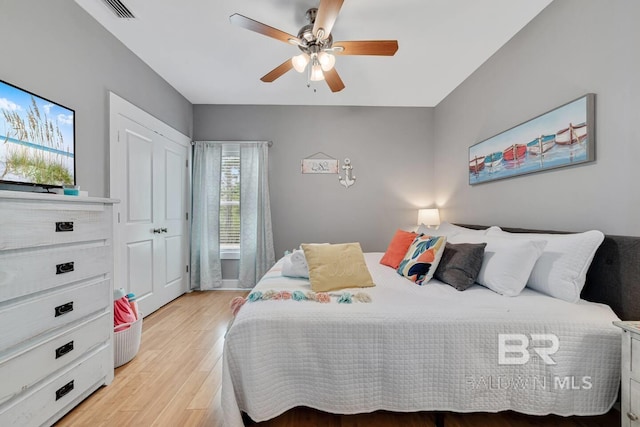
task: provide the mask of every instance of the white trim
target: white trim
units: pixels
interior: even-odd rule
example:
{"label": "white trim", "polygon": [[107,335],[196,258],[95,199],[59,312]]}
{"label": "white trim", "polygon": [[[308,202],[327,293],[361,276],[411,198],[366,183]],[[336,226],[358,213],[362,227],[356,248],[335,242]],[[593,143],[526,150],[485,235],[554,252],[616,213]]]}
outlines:
{"label": "white trim", "polygon": [[191,144],[193,145],[197,142],[207,143],[226,144],[232,144],[255,143],[266,143],[270,148],[273,144],[273,141],[261,140],[199,140],[195,141],[192,141]]}
{"label": "white trim", "polygon": [[[186,293],[200,292],[221,291],[245,291],[249,292],[253,289],[246,288],[232,287],[222,287],[218,288],[209,289],[205,290],[191,289]],[[233,280],[230,281],[234,282]]]}
{"label": "white trim", "polygon": [[[190,138],[162,121],[112,92],[109,92],[110,96],[110,116],[113,119],[115,114],[122,114],[131,120],[150,130],[163,136],[172,141],[185,146],[190,146]],[[115,138],[117,139],[117,127],[109,129],[116,132]],[[113,134],[110,134],[110,141],[113,141]],[[110,124],[116,124],[114,120]]]}
{"label": "white trim", "polygon": [[223,279],[222,282],[222,287],[218,288],[215,289],[218,290],[249,290],[247,289],[237,287],[239,286],[239,280],[237,279]]}
{"label": "white trim", "polygon": [[220,253],[220,259],[223,260],[239,260],[240,258],[240,254],[239,250],[230,250],[224,251],[226,250],[221,250]]}

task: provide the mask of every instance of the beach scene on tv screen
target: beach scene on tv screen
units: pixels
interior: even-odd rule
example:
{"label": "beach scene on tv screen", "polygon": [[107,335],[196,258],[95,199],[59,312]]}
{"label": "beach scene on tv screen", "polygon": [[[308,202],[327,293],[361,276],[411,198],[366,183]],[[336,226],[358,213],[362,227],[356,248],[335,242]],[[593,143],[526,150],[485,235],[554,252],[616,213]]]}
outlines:
{"label": "beach scene on tv screen", "polygon": [[74,111],[7,84],[0,82],[0,180],[23,183],[50,185],[74,184]]}

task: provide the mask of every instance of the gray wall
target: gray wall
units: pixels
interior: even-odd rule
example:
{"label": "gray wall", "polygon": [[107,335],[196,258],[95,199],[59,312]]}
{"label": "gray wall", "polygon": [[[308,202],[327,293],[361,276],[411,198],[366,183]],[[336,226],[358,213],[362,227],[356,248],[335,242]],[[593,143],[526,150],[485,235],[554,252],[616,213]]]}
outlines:
{"label": "gray wall", "polygon": [[[640,122],[640,27],[636,22],[640,14],[640,2],[629,0],[598,1],[556,0],[435,108],[436,198],[445,219],[454,222],[490,224],[575,231],[596,228],[610,234],[640,235],[640,195],[636,186],[640,179],[640,133],[638,126]],[[467,162],[469,146],[589,92],[596,92],[596,163],[472,186],[468,185]]]}
{"label": "gray wall", "polygon": [[[344,242],[359,241],[365,251],[384,251],[396,228],[415,226],[418,207],[432,207],[434,201],[433,148],[433,108],[325,107],[202,105],[194,105],[194,140],[272,140],[274,145],[270,148],[270,188],[275,249],[278,258],[284,250],[293,248],[304,242]],[[323,152],[342,161],[346,157],[351,158],[357,182],[347,190],[341,186],[336,175],[324,175],[300,174],[300,160],[317,152]]]}
{"label": "gray wall", "polygon": [[76,182],[92,196],[108,196],[109,176],[109,110],[108,91],[112,91],[190,137],[192,130],[192,105],[172,87],[71,0],[2,0],[0,4],[0,56],[2,63],[0,67],[0,79],[76,110]]}
{"label": "gray wall", "polygon": [[[237,280],[239,276],[239,260],[223,259],[221,262],[222,280]],[[229,287],[236,287],[234,285]]]}

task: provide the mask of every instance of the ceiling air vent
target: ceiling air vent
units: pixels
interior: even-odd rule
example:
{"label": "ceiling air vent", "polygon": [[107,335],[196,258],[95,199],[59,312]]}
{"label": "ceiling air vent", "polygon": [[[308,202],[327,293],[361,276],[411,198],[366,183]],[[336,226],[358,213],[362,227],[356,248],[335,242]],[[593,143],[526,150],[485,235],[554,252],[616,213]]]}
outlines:
{"label": "ceiling air vent", "polygon": [[103,0],[104,3],[112,10],[114,14],[120,18],[125,19],[131,19],[135,18],[132,12],[119,0]]}

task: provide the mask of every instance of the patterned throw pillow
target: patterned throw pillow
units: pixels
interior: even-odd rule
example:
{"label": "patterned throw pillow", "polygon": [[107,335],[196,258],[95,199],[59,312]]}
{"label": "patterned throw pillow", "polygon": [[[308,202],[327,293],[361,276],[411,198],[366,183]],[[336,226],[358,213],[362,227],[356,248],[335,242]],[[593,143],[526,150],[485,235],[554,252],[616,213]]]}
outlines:
{"label": "patterned throw pillow", "polygon": [[422,285],[428,282],[433,276],[444,251],[446,242],[446,236],[437,236],[419,235],[413,242],[409,248],[403,260],[401,261],[397,270],[399,274],[413,281],[417,284]]}

